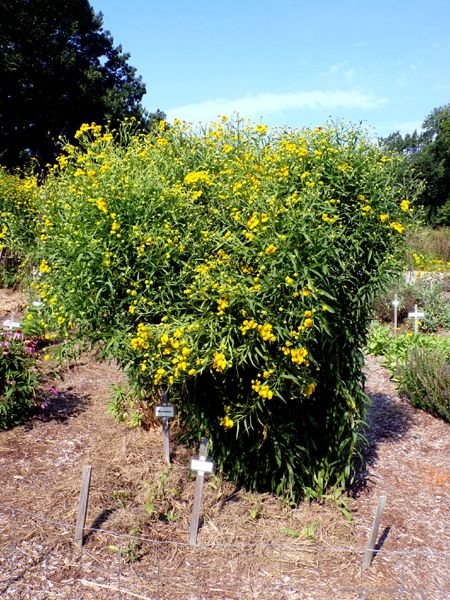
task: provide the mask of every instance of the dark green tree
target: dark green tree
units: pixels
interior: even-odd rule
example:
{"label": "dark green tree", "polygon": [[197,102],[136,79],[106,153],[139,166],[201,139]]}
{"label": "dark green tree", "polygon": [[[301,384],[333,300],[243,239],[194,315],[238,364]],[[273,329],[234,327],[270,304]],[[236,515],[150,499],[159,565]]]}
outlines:
{"label": "dark green tree", "polygon": [[387,150],[400,152],[405,158],[403,176],[409,173],[413,173],[424,181],[425,185],[420,200],[426,210],[427,218],[431,224],[440,225],[450,225],[450,104],[434,109],[424,120],[421,133],[414,132],[403,136],[397,131],[381,141]]}
{"label": "dark green tree", "polygon": [[0,164],[10,167],[22,166],[33,158],[41,168],[53,160],[58,151],[58,138],[62,136],[71,138],[82,122],[113,123],[131,115],[147,124],[150,116],[142,109],[141,100],[146,91],[145,86],[133,67],[128,64],[129,55],[122,52],[121,46],[115,46],[111,34],[102,29],[102,14],[95,14],[88,0],[2,0],[0,4]]}

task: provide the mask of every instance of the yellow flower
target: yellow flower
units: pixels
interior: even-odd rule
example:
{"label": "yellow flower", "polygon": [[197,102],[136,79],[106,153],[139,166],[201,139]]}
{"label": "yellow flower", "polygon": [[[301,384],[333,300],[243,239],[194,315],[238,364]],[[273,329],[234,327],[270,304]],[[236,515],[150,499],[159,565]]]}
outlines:
{"label": "yellow flower", "polygon": [[266,324],[257,326],[258,330],[258,331],[261,337],[264,341],[268,341],[272,342],[276,341],[276,337],[273,333],[273,328],[271,324],[267,323]]}
{"label": "yellow flower", "polygon": [[223,315],[224,314],[226,309],[229,305],[229,302],[225,299],[219,299],[217,302],[217,312],[219,315]]}
{"label": "yellow flower", "polygon": [[405,212],[406,212],[409,210],[410,206],[410,201],[409,201],[405,199],[401,201],[400,206],[401,210]]}
{"label": "yellow flower", "polygon": [[51,269],[49,265],[45,259],[41,261],[39,268],[39,270],[42,274],[47,273],[51,271]]}
{"label": "yellow flower", "polygon": [[293,362],[296,364],[301,364],[305,362],[305,359],[308,353],[306,349],[304,348],[296,348],[298,349],[293,349],[290,351],[292,363]]}
{"label": "yellow flower", "polygon": [[256,124],[255,131],[258,133],[263,134],[267,132],[268,128],[268,126],[266,125],[258,124],[257,126]]}
{"label": "yellow flower", "polygon": [[287,276],[286,275],[285,280],[286,285],[292,285],[294,283],[294,279],[289,276]]}
{"label": "yellow flower", "polygon": [[258,217],[256,213],[253,213],[251,217],[247,222],[247,226],[250,230],[254,229],[258,226],[259,222],[259,221]]}
{"label": "yellow flower", "polygon": [[265,253],[268,254],[274,254],[276,252],[277,248],[275,245],[271,244],[265,248]]}
{"label": "yellow flower", "polygon": [[404,232],[404,226],[400,223],[393,221],[395,222],[390,223],[390,227],[396,231],[401,234]]}
{"label": "yellow flower", "polygon": [[220,419],[219,424],[225,429],[229,429],[233,428],[234,424],[234,421],[227,415],[224,416],[224,417]]}
{"label": "yellow flower", "polygon": [[303,394],[308,398],[313,394],[316,388],[316,384],[314,383],[309,383],[305,388]]}
{"label": "yellow flower", "polygon": [[203,183],[207,185],[211,185],[212,181],[210,176],[207,172],[203,171],[194,171],[187,174],[184,178],[184,183],[187,185],[194,185],[198,183]]}
{"label": "yellow flower", "polygon": [[385,213],[381,213],[379,216],[381,222],[384,223],[388,221],[389,219],[389,215]]}
{"label": "yellow flower", "polygon": [[214,352],[214,356],[213,365],[212,364],[213,369],[219,372],[223,372],[229,365],[224,354],[220,352]]}
{"label": "yellow flower", "polygon": [[311,328],[313,325],[313,319],[311,318],[306,318],[303,323],[303,327],[306,328]]}

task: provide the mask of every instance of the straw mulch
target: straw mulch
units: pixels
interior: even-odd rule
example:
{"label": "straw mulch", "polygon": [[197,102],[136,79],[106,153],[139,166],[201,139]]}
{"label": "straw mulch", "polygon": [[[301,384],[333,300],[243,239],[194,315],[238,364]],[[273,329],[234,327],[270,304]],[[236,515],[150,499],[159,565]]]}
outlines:
{"label": "straw mulch", "polygon": [[[346,501],[353,515],[352,523],[345,519],[336,502],[305,504],[292,508],[270,495],[251,493],[217,475],[206,478],[197,548],[187,544],[195,482],[189,471],[189,460],[197,450],[178,444],[176,424],[171,431],[172,465],[169,469],[162,459],[161,430],[131,429],[116,423],[106,411],[112,384],[125,384],[123,373],[114,365],[101,363],[91,354],[63,368],[55,368],[45,386],[54,386],[47,408],[25,425],[0,434],[0,596],[14,598],[172,598],[276,598],[442,598],[446,592],[448,564],[448,537],[450,480],[448,459],[450,447],[449,425],[413,408],[399,396],[378,359],[367,358],[367,390],[373,401],[367,434],[369,444],[359,478]],[[73,542],[82,468],[86,463],[93,466],[87,523],[89,531],[82,551]],[[388,496],[378,541],[380,550],[369,569],[361,573],[361,561],[380,494]]]}

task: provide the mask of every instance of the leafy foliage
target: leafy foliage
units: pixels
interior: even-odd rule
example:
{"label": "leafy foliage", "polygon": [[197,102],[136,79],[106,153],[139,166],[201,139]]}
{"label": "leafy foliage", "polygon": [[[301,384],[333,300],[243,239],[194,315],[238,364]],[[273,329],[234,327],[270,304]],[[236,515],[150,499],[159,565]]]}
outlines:
{"label": "leafy foliage", "polygon": [[37,243],[37,223],[40,197],[37,188],[37,179],[33,176],[22,177],[8,173],[5,168],[0,168],[0,285],[8,286],[19,281],[23,270],[23,259],[31,254]]}
{"label": "leafy foliage", "polygon": [[35,344],[32,340],[24,339],[21,334],[2,332],[0,338],[0,429],[6,429],[24,421],[35,404],[35,394],[37,383],[33,357]]}
{"label": "leafy foliage", "polygon": [[444,353],[438,349],[422,348],[418,347],[412,349],[408,352],[404,366],[400,369],[398,374],[400,391],[406,394],[413,405],[445,420],[450,423],[450,352]]}
{"label": "leafy foliage", "polygon": [[[67,337],[75,333],[102,342],[104,353],[117,359],[127,371],[138,411],[143,403],[150,407],[168,386],[190,439],[209,436],[216,461],[228,474],[252,488],[263,488],[297,497],[303,493],[323,493],[331,485],[343,485],[350,477],[366,400],[362,387],[362,353],[373,296],[386,277],[398,267],[404,232],[412,218],[411,195],[397,184],[397,161],[385,155],[358,130],[333,126],[296,132],[267,131],[267,126],[224,120],[198,132],[179,122],[169,129],[162,121],[158,130],[146,136],[133,132],[132,121],[115,133],[85,123],[76,134],[80,146],[68,145],[49,175],[43,196],[38,259],[42,276],[36,289],[46,304],[45,320]],[[129,411],[129,396],[120,395],[116,412]]]}
{"label": "leafy foliage", "polygon": [[450,356],[450,339],[445,336],[417,333],[419,334],[405,333],[393,335],[388,327],[375,322],[371,325],[366,346],[366,350],[369,354],[383,356],[383,363],[391,372],[394,379],[398,380],[399,369],[404,370],[408,355],[414,349],[421,348],[419,349],[435,350],[445,357]]}

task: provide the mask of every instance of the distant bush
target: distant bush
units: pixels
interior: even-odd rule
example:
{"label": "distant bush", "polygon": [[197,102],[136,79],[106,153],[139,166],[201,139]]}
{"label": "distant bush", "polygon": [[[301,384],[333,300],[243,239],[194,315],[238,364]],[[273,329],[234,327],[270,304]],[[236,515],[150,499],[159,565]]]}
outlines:
{"label": "distant bush", "polygon": [[405,393],[413,405],[445,420],[450,423],[450,355],[433,348],[422,348],[418,347],[410,350],[402,367],[398,369],[399,391]]}
{"label": "distant bush", "polygon": [[31,410],[35,405],[37,378],[34,358],[35,344],[33,340],[25,338],[19,333],[0,332],[0,429],[5,429],[23,422],[28,416]]}
{"label": "distant bush", "polygon": [[8,287],[17,282],[22,278],[27,257],[31,255],[37,244],[38,238],[38,217],[40,196],[36,176],[21,176],[9,173],[6,169],[0,167],[0,286]]}

